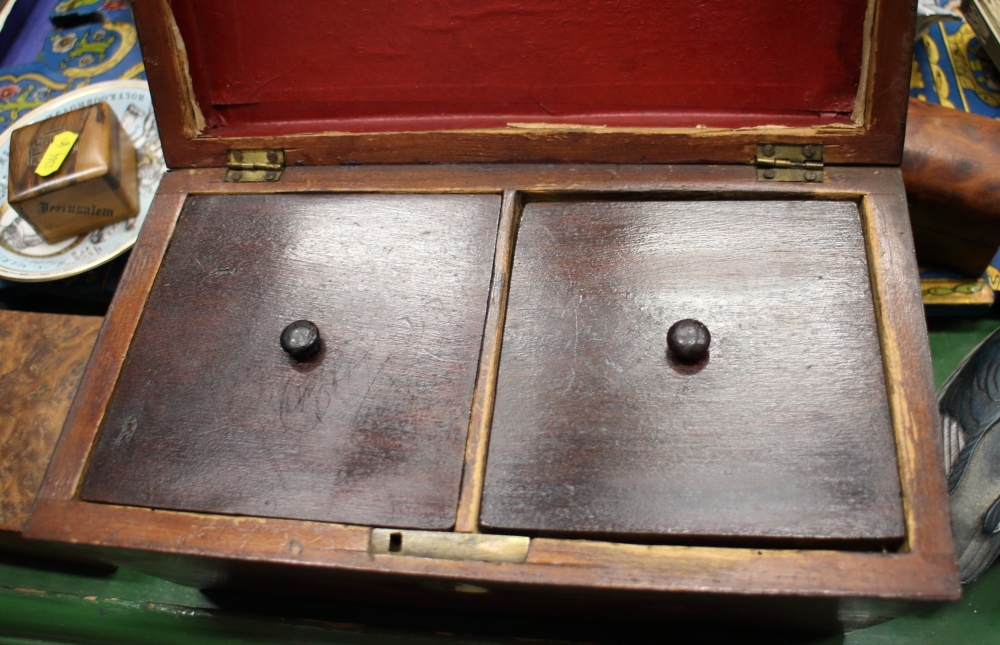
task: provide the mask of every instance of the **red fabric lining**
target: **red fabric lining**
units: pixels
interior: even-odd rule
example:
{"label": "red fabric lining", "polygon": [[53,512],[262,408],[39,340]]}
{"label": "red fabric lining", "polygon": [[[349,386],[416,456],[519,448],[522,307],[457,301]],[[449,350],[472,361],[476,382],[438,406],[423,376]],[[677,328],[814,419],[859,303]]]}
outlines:
{"label": "red fabric lining", "polygon": [[175,0],[173,8],[189,53],[196,95],[211,127],[233,127],[250,134],[274,134],[274,125],[285,131],[376,131],[500,127],[509,122],[565,122],[630,127],[707,125],[738,127],[769,124],[794,125],[847,122],[859,85],[865,0],[788,3],[753,0],[416,0],[305,0],[292,4],[245,0]]}

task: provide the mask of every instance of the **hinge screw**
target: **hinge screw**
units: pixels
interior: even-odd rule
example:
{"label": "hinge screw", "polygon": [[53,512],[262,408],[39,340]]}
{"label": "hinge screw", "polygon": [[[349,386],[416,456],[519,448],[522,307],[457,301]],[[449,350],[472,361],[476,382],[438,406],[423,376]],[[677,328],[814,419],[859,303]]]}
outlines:
{"label": "hinge screw", "polygon": [[267,160],[271,163],[276,163],[277,161],[277,154],[274,150],[270,150],[267,154]]}
{"label": "hinge screw", "polygon": [[811,171],[807,171],[804,176],[807,182],[808,181],[814,181],[818,178],[817,177],[816,173]]}
{"label": "hinge screw", "polygon": [[237,162],[242,162],[243,156],[241,151],[240,150],[236,150],[232,152],[232,154],[233,160]]}
{"label": "hinge screw", "polygon": [[277,178],[277,174],[273,171],[269,171],[265,173],[265,180],[268,181],[273,181]]}
{"label": "hinge screw", "polygon": [[806,158],[810,158],[814,154],[815,150],[812,145],[805,145],[802,150],[803,154]]}
{"label": "hinge screw", "polygon": [[762,148],[762,152],[764,156],[769,156],[769,157],[774,155],[775,149],[773,145],[767,144]]}
{"label": "hinge screw", "polygon": [[232,173],[231,178],[234,181],[240,181],[242,177],[242,173],[240,172],[236,172]]}
{"label": "hinge screw", "polygon": [[775,171],[772,169],[766,169],[763,174],[766,179],[773,179],[775,176]]}

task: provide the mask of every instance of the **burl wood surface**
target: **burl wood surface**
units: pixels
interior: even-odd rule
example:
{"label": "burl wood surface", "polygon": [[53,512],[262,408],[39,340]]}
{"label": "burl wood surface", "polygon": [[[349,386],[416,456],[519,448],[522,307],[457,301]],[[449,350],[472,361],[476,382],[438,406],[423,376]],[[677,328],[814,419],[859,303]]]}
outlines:
{"label": "burl wood surface", "polygon": [[921,261],[958,269],[977,277],[984,272],[1000,246],[1000,121],[911,99],[902,168],[909,203],[917,253]]}
{"label": "burl wood surface", "polygon": [[21,531],[27,520],[95,340],[102,321],[101,317],[42,314],[0,310],[0,531]]}
{"label": "burl wood surface", "polygon": [[[515,251],[486,475],[482,522],[487,528],[562,533],[861,539],[896,539],[904,534],[899,476],[859,211],[852,202],[792,201],[598,202],[528,204],[523,213]],[[692,367],[674,363],[666,354],[666,332],[674,322],[688,317],[702,321],[713,335],[708,361]]]}
{"label": "burl wood surface", "polygon": [[[500,210],[499,195],[226,195],[189,198],[137,330],[83,488],[83,499],[165,508],[445,530],[454,522]],[[313,362],[296,364],[280,349],[279,336],[285,325],[301,318],[315,322],[324,340],[324,350]]]}

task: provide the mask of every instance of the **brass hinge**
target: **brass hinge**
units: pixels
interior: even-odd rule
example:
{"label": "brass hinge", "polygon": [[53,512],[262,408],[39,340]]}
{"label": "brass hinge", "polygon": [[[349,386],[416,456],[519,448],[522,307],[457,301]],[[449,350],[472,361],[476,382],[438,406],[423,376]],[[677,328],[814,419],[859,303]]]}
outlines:
{"label": "brass hinge", "polygon": [[824,179],[823,144],[758,144],[755,162],[758,181],[788,181],[822,183]]}
{"label": "brass hinge", "polygon": [[280,181],[285,163],[283,150],[272,150],[261,149],[257,150],[230,150],[226,181],[235,182],[251,182]]}
{"label": "brass hinge", "polygon": [[531,538],[524,536],[515,536],[428,531],[374,528],[370,538],[370,550],[372,554],[382,554],[441,559],[520,563],[526,560]]}

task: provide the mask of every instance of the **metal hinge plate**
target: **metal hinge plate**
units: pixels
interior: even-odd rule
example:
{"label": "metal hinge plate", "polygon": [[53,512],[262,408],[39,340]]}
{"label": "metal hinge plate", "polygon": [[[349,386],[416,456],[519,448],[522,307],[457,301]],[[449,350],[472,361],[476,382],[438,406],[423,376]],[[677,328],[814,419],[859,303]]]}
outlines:
{"label": "metal hinge plate", "polygon": [[526,560],[531,538],[524,536],[514,536],[392,529],[374,528],[371,533],[370,550],[372,554],[382,554],[441,559],[495,562],[522,563]]}
{"label": "metal hinge plate", "polygon": [[755,162],[758,181],[776,181],[822,183],[824,179],[823,144],[768,144],[757,144],[757,154]]}
{"label": "metal hinge plate", "polygon": [[285,159],[283,150],[275,150],[262,149],[258,150],[230,150],[226,181],[233,182],[271,182],[280,180],[284,169]]}

